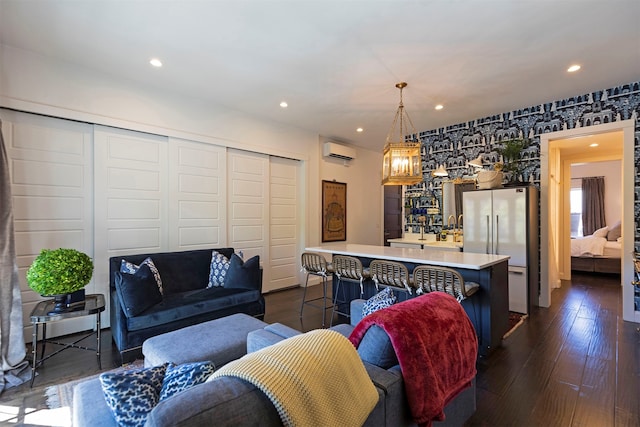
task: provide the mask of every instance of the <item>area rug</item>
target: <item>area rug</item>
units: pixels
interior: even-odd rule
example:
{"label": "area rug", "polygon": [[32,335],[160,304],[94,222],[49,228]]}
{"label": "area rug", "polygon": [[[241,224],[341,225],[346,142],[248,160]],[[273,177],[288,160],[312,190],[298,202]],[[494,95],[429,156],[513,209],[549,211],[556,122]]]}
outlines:
{"label": "area rug", "polygon": [[509,312],[509,328],[508,332],[504,334],[503,339],[504,339],[511,335],[519,326],[523,324],[528,317],[528,315],[514,312]]}
{"label": "area rug", "polygon": [[45,393],[47,406],[49,409],[53,409],[65,407],[71,407],[73,400],[73,388],[78,384],[85,381],[96,378],[104,372],[117,372],[132,369],[142,368],[144,364],[143,360],[136,360],[136,361],[108,371],[104,371],[90,376],[84,377],[57,385],[51,386],[46,388]]}

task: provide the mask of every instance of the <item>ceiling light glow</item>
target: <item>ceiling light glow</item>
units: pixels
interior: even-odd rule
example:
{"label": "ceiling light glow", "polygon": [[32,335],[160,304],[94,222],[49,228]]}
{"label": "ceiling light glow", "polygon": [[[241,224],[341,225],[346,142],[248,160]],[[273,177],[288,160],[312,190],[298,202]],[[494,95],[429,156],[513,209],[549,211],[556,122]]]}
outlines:
{"label": "ceiling light glow", "polygon": [[435,106],[435,110],[441,110],[445,107],[441,104],[439,104]]}
{"label": "ceiling light glow", "polygon": [[360,133],[363,132],[363,128],[362,127],[358,127],[356,130],[356,132]]}
{"label": "ceiling light glow", "polygon": [[288,107],[288,103],[284,101],[283,101],[279,104],[281,108],[286,108]]}
{"label": "ceiling light glow", "polygon": [[152,66],[157,67],[162,67],[162,62],[157,58],[152,58],[149,62]]}
{"label": "ceiling light glow", "polygon": [[581,69],[581,66],[577,64],[573,64],[575,65],[571,65],[567,70],[567,72],[571,72],[569,73],[575,72]]}
{"label": "ceiling light glow", "polygon": [[596,143],[593,143],[588,146],[592,147],[596,147],[600,144]]}

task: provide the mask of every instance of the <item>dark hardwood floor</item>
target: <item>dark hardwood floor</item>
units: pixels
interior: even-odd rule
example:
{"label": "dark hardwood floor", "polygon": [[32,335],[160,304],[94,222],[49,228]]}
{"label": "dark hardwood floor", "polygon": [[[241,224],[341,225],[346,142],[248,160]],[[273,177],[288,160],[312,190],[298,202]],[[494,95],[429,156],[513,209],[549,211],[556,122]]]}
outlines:
{"label": "dark hardwood floor", "polygon": [[[536,308],[528,319],[490,356],[478,361],[477,391],[477,410],[467,426],[640,426],[640,333],[636,324],[622,321],[620,285],[617,278],[605,275],[574,275],[573,281],[552,292],[551,308]],[[26,384],[6,390],[0,397],[0,425],[63,425],[46,406],[45,390],[48,386],[99,372],[94,353],[78,350],[67,350],[48,361],[38,370],[39,374],[32,389]],[[305,331],[321,327],[321,312],[313,307],[305,307],[304,318],[299,318],[302,289],[295,288],[266,295],[267,309],[265,320],[270,323],[277,322]],[[117,353],[113,350],[109,330],[103,332],[102,361],[103,371],[118,366]],[[313,295],[320,295],[320,286],[313,286],[309,292]]]}

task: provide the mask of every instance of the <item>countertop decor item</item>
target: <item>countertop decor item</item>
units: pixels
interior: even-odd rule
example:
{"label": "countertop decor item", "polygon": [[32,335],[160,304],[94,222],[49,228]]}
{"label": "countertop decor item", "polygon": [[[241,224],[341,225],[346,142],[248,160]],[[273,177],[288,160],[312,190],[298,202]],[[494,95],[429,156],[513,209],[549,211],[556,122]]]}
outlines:
{"label": "countertop decor item", "polygon": [[500,146],[494,149],[498,154],[502,156],[503,164],[503,170],[507,176],[508,182],[517,182],[524,168],[524,166],[521,160],[521,152],[529,146],[529,140],[520,138],[518,139],[514,139],[502,141]]}
{"label": "countertop decor item", "polygon": [[[31,289],[43,296],[53,296],[56,300],[56,307],[53,311],[64,311],[73,303],[83,299],[79,292],[88,284],[92,277],[94,267],[93,262],[89,256],[74,249],[59,248],[54,250],[43,249],[33,262],[27,272],[26,278]],[[75,294],[74,298],[69,298],[70,294]]]}

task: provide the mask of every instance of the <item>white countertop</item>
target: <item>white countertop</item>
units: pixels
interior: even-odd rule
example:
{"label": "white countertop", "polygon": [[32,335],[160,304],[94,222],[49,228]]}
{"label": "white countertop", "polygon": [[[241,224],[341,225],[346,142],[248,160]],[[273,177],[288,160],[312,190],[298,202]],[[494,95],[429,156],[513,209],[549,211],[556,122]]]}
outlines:
{"label": "white countertop", "polygon": [[334,254],[334,253],[374,259],[385,259],[395,261],[419,264],[427,264],[446,267],[479,270],[483,269],[507,260],[511,257],[507,256],[482,254],[475,253],[439,250],[435,248],[427,248],[423,249],[413,248],[403,248],[383,246],[352,244],[336,243],[315,247],[309,247],[304,250],[309,251]]}

